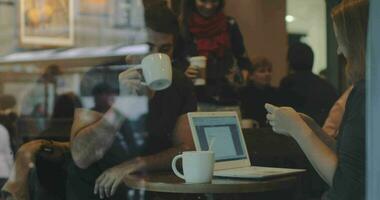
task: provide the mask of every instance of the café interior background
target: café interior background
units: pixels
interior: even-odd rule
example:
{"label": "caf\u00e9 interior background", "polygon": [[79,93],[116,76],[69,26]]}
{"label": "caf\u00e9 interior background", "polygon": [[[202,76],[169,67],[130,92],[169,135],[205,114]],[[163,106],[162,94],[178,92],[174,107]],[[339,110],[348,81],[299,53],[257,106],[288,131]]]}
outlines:
{"label": "caf\u00e9 interior background", "polygon": [[[316,57],[314,64],[313,72],[318,73],[326,68],[331,60],[337,59],[327,57],[329,50],[326,43],[328,37],[333,37],[326,26],[326,10],[328,6],[324,0],[273,0],[269,1],[263,0],[248,1],[244,0],[226,0],[225,12],[236,19],[243,35],[248,54],[251,58],[255,56],[266,56],[273,62],[273,72],[272,85],[277,86],[287,72],[286,53],[289,40],[300,40],[307,43],[313,48]],[[68,48],[92,47],[123,46],[143,44],[146,36],[143,15],[143,4],[156,3],[157,0],[103,0],[96,1],[91,0],[74,1],[74,45]],[[16,64],[4,65],[0,69],[3,93],[16,96],[17,103],[23,100],[34,86],[39,84],[38,79],[48,66],[31,63]],[[2,0],[0,6],[0,44],[0,56],[4,56],[19,52],[51,49],[44,46],[24,46],[20,43],[18,1]],[[91,104],[91,100],[86,99],[86,95],[80,94],[80,84],[84,73],[94,66],[77,67],[70,64],[59,65],[64,74],[54,90],[59,93],[70,91],[81,95],[84,104]],[[337,89],[341,90],[341,84],[337,73],[327,67],[327,76]],[[48,112],[51,112],[53,104],[52,94],[53,88],[49,87],[49,96],[47,100]],[[82,9],[84,2],[92,6],[93,10]],[[175,9],[179,1],[167,2]],[[18,103],[16,109],[18,113],[24,112]],[[334,47],[329,49],[335,53]],[[44,90],[42,85],[40,90]],[[45,98],[41,96],[36,98]]]}

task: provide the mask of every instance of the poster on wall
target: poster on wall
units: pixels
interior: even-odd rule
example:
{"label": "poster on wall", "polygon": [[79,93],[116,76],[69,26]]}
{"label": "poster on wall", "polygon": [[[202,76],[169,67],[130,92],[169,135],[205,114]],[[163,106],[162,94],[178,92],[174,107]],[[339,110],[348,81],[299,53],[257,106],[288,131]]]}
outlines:
{"label": "poster on wall", "polygon": [[58,46],[72,46],[74,43],[74,29],[73,0],[20,0],[20,40],[22,46],[28,46],[32,45],[36,46],[47,46],[51,47]]}

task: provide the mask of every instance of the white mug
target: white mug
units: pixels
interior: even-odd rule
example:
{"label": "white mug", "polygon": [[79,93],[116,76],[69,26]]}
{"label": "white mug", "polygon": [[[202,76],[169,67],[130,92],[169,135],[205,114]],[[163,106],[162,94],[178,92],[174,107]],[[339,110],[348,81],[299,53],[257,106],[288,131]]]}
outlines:
{"label": "white mug", "polygon": [[207,61],[207,57],[203,56],[194,56],[196,57],[191,57],[188,59],[190,63],[191,66],[196,67],[196,68],[198,71],[198,76],[195,80],[194,78],[194,85],[205,85],[206,83],[206,71]]}
{"label": "white mug", "polygon": [[133,68],[136,69],[141,69],[145,82],[141,82],[146,85],[153,90],[157,91],[166,89],[167,88],[171,85],[172,81],[172,69],[171,60],[168,55],[160,53],[154,53],[144,57],[140,65],[139,65]]}
{"label": "white mug", "polygon": [[[186,183],[210,183],[212,179],[214,166],[214,153],[211,151],[188,151],[181,154],[182,155],[177,155],[172,161],[172,168],[176,176],[177,176],[185,180]],[[182,159],[182,166],[184,174],[182,174],[177,170],[176,165],[178,159]]]}

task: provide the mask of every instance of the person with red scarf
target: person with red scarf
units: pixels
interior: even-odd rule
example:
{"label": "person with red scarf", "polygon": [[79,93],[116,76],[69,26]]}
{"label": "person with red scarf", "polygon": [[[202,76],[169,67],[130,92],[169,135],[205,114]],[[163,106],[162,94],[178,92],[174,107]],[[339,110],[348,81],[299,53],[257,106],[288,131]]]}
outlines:
{"label": "person with red scarf", "polygon": [[[226,77],[233,72],[235,65],[239,67],[241,74],[248,74],[246,69],[250,68],[251,63],[246,53],[241,32],[235,20],[227,16],[222,12],[225,4],[224,0],[183,0],[181,11],[179,19],[180,23],[180,36],[177,42],[176,52],[178,57],[186,58],[194,56],[207,56],[206,86],[197,87],[197,91],[198,101],[203,102],[214,102],[222,98],[223,90],[225,90]],[[184,70],[187,77],[192,79],[197,77],[198,71],[191,66],[187,65],[188,67]],[[238,76],[239,81],[243,81],[243,78]]]}

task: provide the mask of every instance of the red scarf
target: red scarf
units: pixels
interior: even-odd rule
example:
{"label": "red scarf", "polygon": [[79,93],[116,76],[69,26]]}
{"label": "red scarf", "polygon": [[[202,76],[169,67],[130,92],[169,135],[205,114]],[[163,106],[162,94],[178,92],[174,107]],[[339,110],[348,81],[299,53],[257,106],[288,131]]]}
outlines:
{"label": "red scarf", "polygon": [[189,21],[189,29],[194,37],[198,51],[199,55],[207,56],[211,53],[214,53],[220,57],[224,56],[225,49],[230,48],[230,38],[228,30],[228,25],[227,18],[221,11],[219,13],[209,18],[205,18],[201,16],[197,13],[192,14]]}

